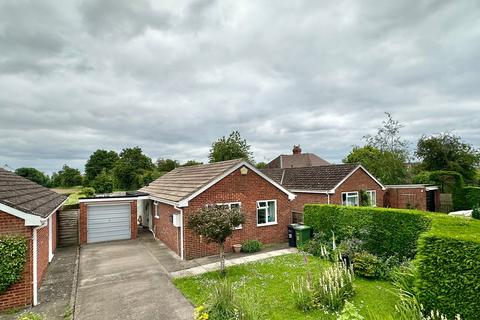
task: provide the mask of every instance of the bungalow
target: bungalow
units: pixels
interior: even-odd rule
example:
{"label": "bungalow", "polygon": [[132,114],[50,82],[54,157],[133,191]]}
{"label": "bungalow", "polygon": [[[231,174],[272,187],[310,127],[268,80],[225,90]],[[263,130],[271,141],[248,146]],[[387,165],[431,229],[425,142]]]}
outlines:
{"label": "bungalow", "polygon": [[20,281],[12,285],[0,295],[0,311],[31,305],[38,304],[38,290],[49,263],[52,259],[57,245],[57,216],[59,209],[66,200],[66,196],[59,194],[4,169],[0,168],[0,236],[7,235],[20,235],[25,237],[28,246],[27,255],[27,261]]}

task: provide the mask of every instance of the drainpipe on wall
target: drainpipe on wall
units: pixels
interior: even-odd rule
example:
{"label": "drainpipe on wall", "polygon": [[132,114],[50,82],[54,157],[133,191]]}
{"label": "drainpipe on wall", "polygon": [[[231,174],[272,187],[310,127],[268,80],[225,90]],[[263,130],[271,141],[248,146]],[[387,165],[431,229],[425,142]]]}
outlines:
{"label": "drainpipe on wall", "polygon": [[181,222],[180,231],[180,255],[182,260],[184,260],[184,222],[183,209],[179,208],[175,205],[174,204],[174,208],[179,211],[180,211],[180,218]]}
{"label": "drainpipe on wall", "polygon": [[40,227],[37,227],[33,228],[32,248],[33,254],[33,283],[33,306],[35,306],[38,304],[37,281],[37,276],[38,278],[37,271],[37,229]]}
{"label": "drainpipe on wall", "polygon": [[327,193],[327,204],[330,204],[330,195],[327,191],[326,195]]}

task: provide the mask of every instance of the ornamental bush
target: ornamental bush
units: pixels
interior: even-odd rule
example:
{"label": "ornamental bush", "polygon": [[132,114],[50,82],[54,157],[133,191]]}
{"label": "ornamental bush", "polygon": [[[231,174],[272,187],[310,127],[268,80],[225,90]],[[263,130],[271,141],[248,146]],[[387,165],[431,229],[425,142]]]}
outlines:
{"label": "ornamental bush", "polygon": [[429,229],[430,223],[430,219],[419,211],[395,209],[363,207],[348,207],[344,206],[311,204],[305,206],[304,213],[305,224],[311,226],[321,239],[327,242],[331,242],[332,238],[332,230],[338,243],[343,240],[358,239],[362,242],[363,249],[371,253],[380,257],[387,257],[396,255],[401,260],[414,258],[416,251],[418,238],[421,234]]}
{"label": "ornamental bush", "polygon": [[262,247],[262,243],[260,241],[256,240],[247,240],[243,242],[241,247],[241,251],[247,253],[252,253],[260,251]]}
{"label": "ornamental bush", "polygon": [[472,209],[476,206],[480,206],[480,187],[467,186],[469,187],[464,187],[460,189],[453,193],[452,197],[453,203],[455,210],[468,210]]}
{"label": "ornamental bush", "polygon": [[382,266],[382,261],[376,256],[367,252],[360,252],[355,255],[353,262],[353,266],[355,274],[363,277],[372,279],[379,278]]}
{"label": "ornamental bush", "polygon": [[7,290],[9,286],[17,282],[21,279],[24,267],[27,257],[27,241],[23,236],[17,235],[0,235],[0,294]]}

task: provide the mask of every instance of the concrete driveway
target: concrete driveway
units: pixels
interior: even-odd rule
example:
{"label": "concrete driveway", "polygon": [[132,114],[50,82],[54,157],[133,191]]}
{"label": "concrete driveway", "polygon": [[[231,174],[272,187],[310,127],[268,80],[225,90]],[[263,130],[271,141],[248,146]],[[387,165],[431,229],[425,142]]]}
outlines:
{"label": "concrete driveway", "polygon": [[173,285],[164,268],[159,262],[145,247],[140,240],[129,240],[82,246],[80,254],[79,281],[78,285],[75,312],[75,319],[97,319],[101,320],[112,319],[170,319],[175,320],[192,319],[193,307],[179,291]]}

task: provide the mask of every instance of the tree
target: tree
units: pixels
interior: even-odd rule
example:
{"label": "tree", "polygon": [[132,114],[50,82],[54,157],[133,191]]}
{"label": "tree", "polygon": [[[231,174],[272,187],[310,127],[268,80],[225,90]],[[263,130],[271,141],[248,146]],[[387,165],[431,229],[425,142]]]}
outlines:
{"label": "tree", "polygon": [[92,154],[90,156],[86,163],[85,168],[85,178],[87,183],[90,183],[104,170],[109,173],[114,167],[119,158],[118,154],[114,151],[110,151],[98,149]]}
{"label": "tree", "polygon": [[181,166],[185,167],[187,166],[191,166],[203,164],[203,162],[199,162],[195,160],[188,160],[188,161],[181,165]]}
{"label": "tree", "polygon": [[224,244],[226,240],[233,232],[236,227],[244,223],[245,223],[245,217],[240,208],[230,208],[223,206],[209,205],[188,217],[187,227],[197,234],[204,237],[208,243],[215,243],[218,245],[221,264],[220,265],[221,273],[225,275],[225,267]]}
{"label": "tree", "polygon": [[169,159],[158,159],[156,164],[159,171],[163,172],[167,172],[171,171],[180,166],[179,162],[177,160]]}
{"label": "tree", "polygon": [[65,164],[62,169],[56,173],[53,173],[52,178],[52,186],[68,187],[72,187],[81,185],[83,180],[83,178],[79,170],[74,168],[72,168]]}
{"label": "tree", "polygon": [[480,152],[471,145],[463,142],[460,137],[450,133],[442,133],[434,136],[422,136],[417,143],[416,156],[422,160],[421,169],[428,171],[435,171],[439,170],[454,171],[459,173],[467,180],[475,180],[477,171],[480,161]]}
{"label": "tree", "polygon": [[256,164],[256,168],[259,169],[267,168],[267,165],[269,165],[265,162],[259,162]]}
{"label": "tree", "polygon": [[366,143],[364,147],[354,146],[352,150],[343,161],[345,163],[360,163],[370,172],[385,184],[397,184],[404,183],[408,174],[406,164],[408,157],[408,145],[406,141],[401,139],[400,134],[400,130],[402,126],[399,122],[393,119],[389,113],[386,113],[387,119],[382,122],[382,127],[379,128],[375,136],[368,135],[363,137]]}
{"label": "tree", "polygon": [[250,145],[248,145],[246,140],[241,138],[239,131],[233,131],[227,139],[225,136],[212,143],[209,156],[210,163],[241,158],[247,161],[252,162],[252,153],[250,150]]}
{"label": "tree", "polygon": [[119,187],[125,190],[132,190],[137,189],[142,185],[140,181],[141,176],[146,172],[155,169],[152,160],[148,156],[144,155],[140,147],[135,147],[133,148],[125,148],[119,155],[119,160],[117,161],[113,170],[115,177],[119,183]]}
{"label": "tree", "polygon": [[91,184],[93,188],[94,188],[96,193],[109,193],[113,192],[115,185],[115,180],[114,175],[106,171],[106,169],[103,169],[101,173],[97,175]]}
{"label": "tree", "polygon": [[43,186],[48,187],[50,181],[49,177],[42,172],[34,168],[32,168],[23,167],[15,170],[16,174],[32,181]]}

